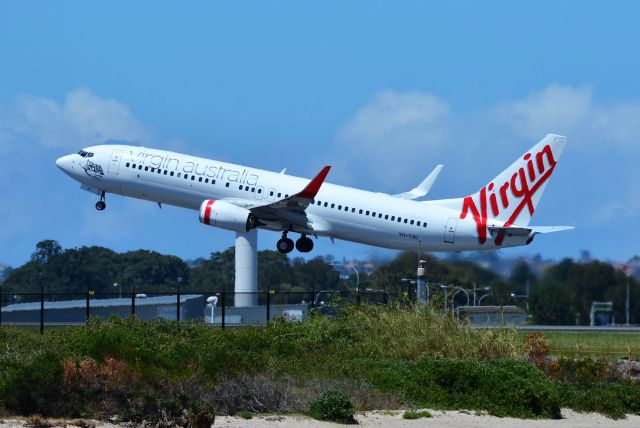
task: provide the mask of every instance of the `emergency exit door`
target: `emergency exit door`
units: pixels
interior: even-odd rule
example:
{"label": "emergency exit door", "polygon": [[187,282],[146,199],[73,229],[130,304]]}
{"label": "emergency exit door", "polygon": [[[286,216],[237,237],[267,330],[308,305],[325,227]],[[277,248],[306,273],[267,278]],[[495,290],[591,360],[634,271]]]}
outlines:
{"label": "emergency exit door", "polygon": [[447,222],[445,230],[444,241],[445,243],[449,243],[453,244],[455,241],[455,236],[458,220],[458,218],[452,217],[450,217]]}

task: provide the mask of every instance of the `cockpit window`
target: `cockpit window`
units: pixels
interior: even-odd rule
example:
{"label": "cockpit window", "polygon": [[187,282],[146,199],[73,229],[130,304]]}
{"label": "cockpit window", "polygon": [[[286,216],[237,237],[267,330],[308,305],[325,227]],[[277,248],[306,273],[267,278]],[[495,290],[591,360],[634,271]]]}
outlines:
{"label": "cockpit window", "polygon": [[93,152],[89,152],[82,150],[81,150],[76,154],[78,154],[83,157],[88,158],[95,156]]}

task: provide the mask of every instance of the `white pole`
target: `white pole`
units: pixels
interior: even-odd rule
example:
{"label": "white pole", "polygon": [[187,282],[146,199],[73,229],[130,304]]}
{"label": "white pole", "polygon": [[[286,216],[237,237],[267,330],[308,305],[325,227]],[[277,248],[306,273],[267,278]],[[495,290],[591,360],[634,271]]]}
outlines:
{"label": "white pole", "polygon": [[245,233],[236,232],[235,253],[235,307],[244,307],[257,306],[258,291],[257,276],[257,228]]}

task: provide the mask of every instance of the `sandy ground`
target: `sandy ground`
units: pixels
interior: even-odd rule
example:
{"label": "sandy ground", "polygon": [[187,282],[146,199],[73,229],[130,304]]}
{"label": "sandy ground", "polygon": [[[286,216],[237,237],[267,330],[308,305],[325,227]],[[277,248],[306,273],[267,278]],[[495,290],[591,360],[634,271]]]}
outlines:
{"label": "sandy ground", "polygon": [[[562,412],[564,419],[560,420],[526,420],[510,418],[499,418],[485,415],[479,416],[469,412],[453,411],[442,412],[438,411],[431,411],[434,417],[415,420],[406,420],[402,418],[402,412],[391,415],[386,412],[369,412],[355,416],[361,427],[385,427],[394,428],[427,427],[503,428],[564,427],[640,427],[640,416],[631,415],[622,420],[612,420],[598,414],[590,413],[582,414],[564,408]],[[318,421],[301,416],[257,416],[249,420],[242,419],[237,417],[226,417],[222,416],[217,418],[213,427],[236,428],[317,428],[346,427],[346,425]],[[25,420],[5,419],[0,421],[0,428],[11,427],[26,427]],[[98,428],[116,428],[130,425],[116,425],[105,423],[97,423]]]}

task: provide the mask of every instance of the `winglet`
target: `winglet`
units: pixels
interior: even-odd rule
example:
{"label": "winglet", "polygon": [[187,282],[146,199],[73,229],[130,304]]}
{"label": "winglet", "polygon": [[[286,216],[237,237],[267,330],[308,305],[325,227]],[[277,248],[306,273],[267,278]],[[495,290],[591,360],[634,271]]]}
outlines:
{"label": "winglet", "polygon": [[297,197],[309,199],[314,199],[324,181],[330,170],[332,166],[325,166],[309,183],[303,190],[296,195]]}
{"label": "winglet", "polygon": [[402,193],[393,195],[395,197],[412,200],[417,199],[425,196],[429,192],[436,180],[439,174],[443,167],[443,165],[439,163],[434,169],[418,186],[411,190],[407,192]]}

